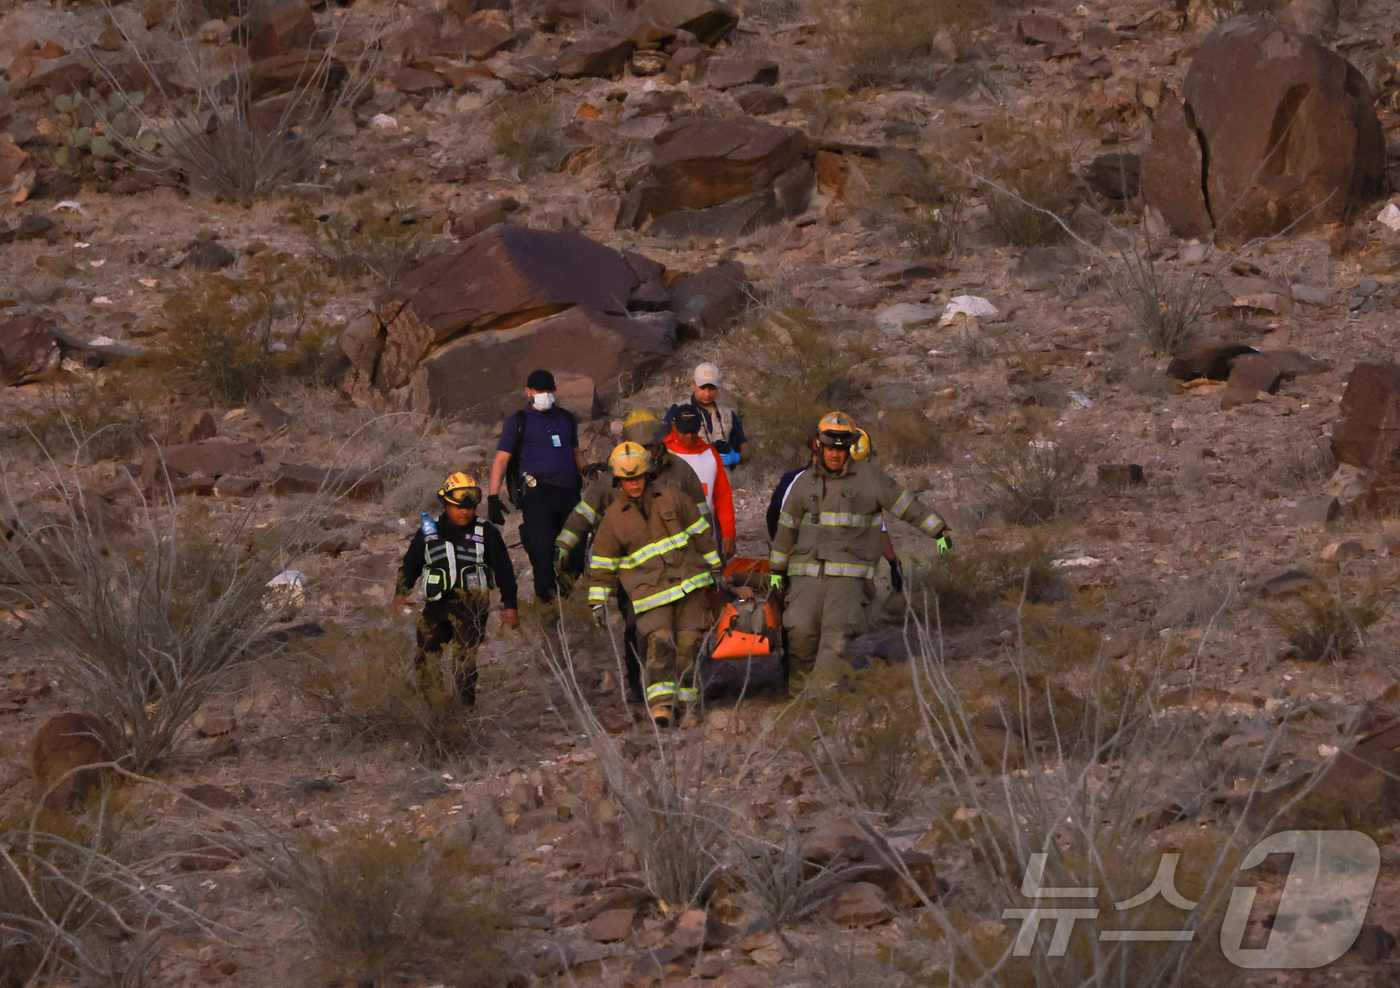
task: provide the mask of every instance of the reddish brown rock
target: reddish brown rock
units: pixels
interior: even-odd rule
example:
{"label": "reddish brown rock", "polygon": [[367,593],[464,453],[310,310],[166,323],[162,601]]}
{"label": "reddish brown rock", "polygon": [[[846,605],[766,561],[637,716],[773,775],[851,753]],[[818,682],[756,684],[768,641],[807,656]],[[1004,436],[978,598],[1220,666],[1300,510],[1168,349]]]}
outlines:
{"label": "reddish brown rock", "polygon": [[[0,190],[7,189],[16,178],[29,157],[28,153],[18,146],[11,135],[7,133],[0,133]],[[0,112],[0,120],[4,119],[3,112]]]}
{"label": "reddish brown rock", "polygon": [[306,49],[316,28],[312,8],[302,0],[254,0],[249,6],[244,23],[247,30],[247,48],[249,57],[254,63],[295,49]]}
{"label": "reddish brown rock", "polygon": [[175,430],[176,441],[181,444],[194,443],[217,437],[217,425],[212,414],[209,410],[201,410],[187,413],[179,423]]}
{"label": "reddish brown rock", "polygon": [[1202,179],[1203,171],[1200,147],[1189,109],[1179,96],[1169,91],[1162,96],[1153,124],[1152,139],[1141,160],[1141,189],[1145,202],[1158,210],[1171,231],[1181,237],[1201,238],[1209,236],[1212,227],[1212,218],[1207,205]]}
{"label": "reddish brown rock", "polygon": [[596,942],[614,942],[627,939],[639,924],[639,914],[636,909],[624,908],[607,910],[586,923],[584,929],[586,934]]}
{"label": "reddish brown rock", "polygon": [[518,407],[520,387],[530,371],[538,367],[565,367],[594,381],[604,403],[626,387],[642,380],[672,352],[674,341],[673,323],[656,323],[603,314],[592,308],[577,306],[516,328],[473,333],[446,344],[422,362],[413,375],[413,405],[416,410],[489,422],[497,420],[502,412]]}
{"label": "reddish brown rock", "polygon": [[1385,826],[1400,819],[1400,725],[1393,725],[1340,751],[1314,773],[1305,775],[1285,785],[1253,797],[1247,809],[1247,821],[1253,828],[1268,826],[1271,830],[1304,829],[1372,829]]}
{"label": "reddish brown rock", "polygon": [[823,907],[821,915],[839,927],[870,927],[893,919],[893,910],[883,891],[876,885],[866,882],[854,882],[846,885]]}
{"label": "reddish brown rock", "polygon": [[1214,380],[1228,380],[1231,366],[1240,355],[1258,353],[1253,347],[1243,344],[1214,340],[1204,340],[1191,343],[1177,350],[1167,368],[1168,376],[1181,380],[1192,380],[1203,377]]}
{"label": "reddish brown rock", "polygon": [[[365,329],[353,342],[358,348],[353,364],[376,367],[375,384],[384,390],[403,386],[430,348],[463,333],[494,329],[507,329],[579,305],[600,312],[625,312],[628,298],[638,279],[620,254],[570,229],[552,233],[502,223],[468,240],[456,249],[430,259],[387,291],[376,308],[386,329],[382,352],[376,352],[377,337]],[[598,381],[601,375],[577,369]]]}
{"label": "reddish brown rock", "polygon": [[61,350],[51,325],[38,316],[31,314],[12,318],[0,323],[0,380],[9,385],[27,384],[48,378],[58,371],[61,363]]}
{"label": "reddish brown rock", "polygon": [[650,22],[674,33],[682,30],[690,32],[703,45],[714,45],[736,27],[740,18],[739,11],[722,0],[645,0],[623,22],[622,33],[631,34],[640,25]]}
{"label": "reddish brown rock", "polygon": [[780,69],[778,63],[766,60],[738,57],[721,57],[711,59],[705,67],[704,82],[713,88],[722,90],[731,89],[735,87],[754,84],[771,86],[778,82]]}
{"label": "reddish brown rock", "polygon": [[1020,18],[1017,24],[1017,33],[1026,44],[1065,45],[1071,41],[1070,33],[1059,19],[1048,14],[1033,12]]}
{"label": "reddish brown rock", "polygon": [[1338,461],[1373,470],[1394,461],[1396,452],[1400,447],[1400,365],[1375,363],[1357,363],[1348,379],[1340,407],[1340,417],[1332,429],[1332,450]]}
{"label": "reddish brown rock", "polygon": [[564,78],[596,77],[603,78],[618,78],[623,74],[636,48],[635,42],[629,38],[605,32],[600,32],[583,38],[567,46],[560,52],[555,68],[556,74]]}
{"label": "reddish brown rock", "polygon": [[282,463],[269,489],[275,494],[315,493],[325,491],[359,500],[374,500],[382,496],[384,487],[383,475],[375,471],[329,468],[303,464]]}
{"label": "reddish brown rock", "polygon": [[720,120],[693,117],[670,126],[655,138],[656,151],[650,164],[650,175],[659,183],[643,200],[638,213],[643,218],[678,209],[704,209],[765,188],[780,174],[800,164],[807,149],[806,137],[796,128],[779,127],[747,118]]}
{"label": "reddish brown rock", "polygon": [[70,808],[82,802],[90,791],[100,782],[100,770],[82,768],[110,760],[106,740],[110,727],[103,719],[88,713],[71,712],[58,715],[44,722],[35,733],[31,748],[31,762],[33,773],[43,792],[43,803],[50,808]]}
{"label": "reddish brown rock", "polygon": [[251,96],[255,99],[305,88],[319,89],[329,92],[338,89],[348,75],[344,63],[322,52],[306,50],[294,50],[256,62],[248,70]]}
{"label": "reddish brown rock", "polygon": [[206,477],[210,482],[225,474],[247,473],[262,462],[262,453],[256,445],[215,438],[192,443],[177,444],[148,450],[143,461],[141,477],[148,490],[158,490],[158,485],[166,479],[173,480],[191,477]]}
{"label": "reddish brown rock", "polygon": [[448,82],[436,72],[412,67],[406,67],[398,70],[392,75],[391,80],[395,87],[401,91],[410,94],[425,93],[448,88]]}
{"label": "reddish brown rock", "polygon": [[517,39],[513,19],[508,11],[495,9],[479,10],[465,19],[461,31],[439,38],[431,43],[429,50],[431,54],[461,59],[476,60],[485,59],[512,46]]}
{"label": "reddish brown rock", "polygon": [[1182,86],[1182,103],[1169,99],[1162,102],[1151,148],[1144,157],[1144,194],[1179,236],[1202,236],[1200,205],[1219,234],[1231,238],[1270,236],[1301,222],[1309,224],[1349,220],[1361,207],[1384,193],[1387,187],[1385,145],[1369,85],[1358,70],[1335,52],[1263,16],[1243,15],[1223,23],[1201,45]]}
{"label": "reddish brown rock", "polygon": [[789,105],[789,100],[783,93],[769,86],[756,84],[752,85],[741,85],[729,90],[729,95],[746,115],[760,116],[781,111]]}
{"label": "reddish brown rock", "polygon": [[1271,395],[1277,392],[1283,376],[1279,366],[1264,355],[1256,353],[1247,353],[1236,357],[1232,362],[1227,387],[1221,397],[1221,410],[1227,410],[1254,401],[1260,391]]}
{"label": "reddish brown rock", "polygon": [[716,265],[679,280],[670,287],[670,308],[676,315],[680,325],[701,336],[713,334],[727,328],[752,302],[755,296],[754,286],[748,281],[743,267],[737,261],[725,260]]}
{"label": "reddish brown rock", "polygon": [[94,83],[92,66],[78,55],[67,55],[56,58],[49,58],[36,61],[32,71],[22,85],[17,87],[19,92],[42,89],[54,94],[82,92]]}

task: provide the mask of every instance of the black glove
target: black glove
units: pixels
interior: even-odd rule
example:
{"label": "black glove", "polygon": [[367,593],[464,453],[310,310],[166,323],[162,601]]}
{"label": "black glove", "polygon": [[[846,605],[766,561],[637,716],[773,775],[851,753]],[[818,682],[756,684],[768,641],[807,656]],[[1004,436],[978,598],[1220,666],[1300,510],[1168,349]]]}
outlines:
{"label": "black glove", "polygon": [[590,478],[595,477],[609,468],[607,462],[594,462],[585,465],[581,472],[583,477]]}
{"label": "black glove", "polygon": [[902,565],[897,556],[888,560],[890,571],[890,581],[891,587],[894,593],[903,593],[904,587],[904,578]]}
{"label": "black glove", "polygon": [[496,525],[503,525],[505,520],[505,514],[510,510],[506,508],[499,495],[490,495],[488,498],[488,517],[490,522]]}

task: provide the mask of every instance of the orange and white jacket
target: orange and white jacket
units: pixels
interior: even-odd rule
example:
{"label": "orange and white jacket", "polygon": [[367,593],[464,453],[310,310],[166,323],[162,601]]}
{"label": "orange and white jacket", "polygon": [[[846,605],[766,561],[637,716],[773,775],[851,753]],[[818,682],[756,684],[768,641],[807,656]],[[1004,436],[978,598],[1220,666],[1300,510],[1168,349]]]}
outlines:
{"label": "orange and white jacket", "polygon": [[735,517],[731,487],[726,470],[718,452],[708,443],[703,441],[697,449],[686,449],[681,446],[674,430],[665,439],[666,448],[675,456],[682,458],[690,465],[705,491],[706,502],[723,538],[731,539],[735,537]]}

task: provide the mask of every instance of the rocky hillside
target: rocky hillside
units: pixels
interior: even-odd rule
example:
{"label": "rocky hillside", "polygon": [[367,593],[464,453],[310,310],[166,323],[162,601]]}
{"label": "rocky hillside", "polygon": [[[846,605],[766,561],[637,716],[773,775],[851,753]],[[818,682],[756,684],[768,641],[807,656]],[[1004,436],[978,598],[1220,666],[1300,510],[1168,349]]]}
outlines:
{"label": "rocky hillside", "polygon": [[[1400,805],[1400,630],[1392,587],[1400,545],[1400,353],[1396,347],[1400,50],[1393,7],[1319,0],[1014,7],[977,0],[641,0],[412,0],[137,0],[103,5],[0,1],[0,353],[4,544],[0,544],[0,984],[798,985],[1393,984]],[[717,362],[757,452],[733,473],[741,555],[766,555],[763,509],[818,416],[840,406],[871,431],[881,466],[949,518],[958,552],[940,561],[910,527],[891,523],[910,583],[896,595],[881,567],[874,629],[852,649],[860,674],[833,696],[788,704],[773,659],[712,664],[704,724],[660,737],[623,701],[615,640],[590,627],[580,593],[555,611],[526,602],[516,634],[492,618],[477,710],[463,710],[414,686],[412,621],[389,606],[403,544],[449,470],[487,473],[498,429],[533,367],[552,368],[590,460],[603,460],[627,410],[678,401],[697,362]],[[1269,833],[1358,832],[1323,858],[1330,884],[1298,905],[1287,864],[1245,857]],[[1023,935],[1037,888],[1091,892],[1049,903],[1098,911]],[[1300,940],[1315,929],[1313,963],[1240,954]],[[514,514],[504,529],[520,575],[528,571]],[[1165,873],[1171,896],[1137,897]]]}

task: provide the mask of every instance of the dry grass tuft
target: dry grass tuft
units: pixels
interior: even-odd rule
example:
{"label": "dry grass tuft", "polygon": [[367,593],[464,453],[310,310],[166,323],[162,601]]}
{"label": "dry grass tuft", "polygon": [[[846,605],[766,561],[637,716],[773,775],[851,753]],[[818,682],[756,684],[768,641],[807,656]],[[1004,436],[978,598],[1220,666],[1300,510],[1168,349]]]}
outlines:
{"label": "dry grass tuft", "polygon": [[[937,80],[943,67],[936,51],[941,34],[956,39],[989,22],[993,8],[986,0],[866,0],[851,11],[848,21],[832,13],[824,16],[822,22],[834,63],[843,72],[853,87],[901,88],[910,86],[927,87]],[[961,51],[968,45],[954,44]]]}
{"label": "dry grass tuft", "polygon": [[1363,646],[1365,630],[1383,619],[1388,607],[1381,586],[1375,583],[1360,585],[1351,580],[1339,579],[1336,585],[1307,590],[1294,599],[1268,608],[1267,613],[1271,624],[1284,635],[1291,648],[1292,657],[1307,662],[1329,663],[1346,659]]}
{"label": "dry grass tuft", "polygon": [[1024,545],[1007,549],[983,540],[970,537],[959,541],[950,555],[915,559],[909,562],[909,593],[911,601],[920,601],[937,614],[943,626],[951,628],[965,627],[976,623],[991,606],[1011,595],[1036,604],[1051,598],[1059,591],[1061,580],[1053,566],[1054,552],[1045,539],[1038,537],[1028,540]]}
{"label": "dry grass tuft", "polygon": [[1086,472],[1101,445],[1090,436],[1062,429],[1049,435],[1042,431],[1031,435],[1020,432],[1008,432],[978,461],[983,473],[983,482],[1009,522],[1017,524],[1037,524],[1051,521],[1079,507],[1087,499],[1089,488]]}

